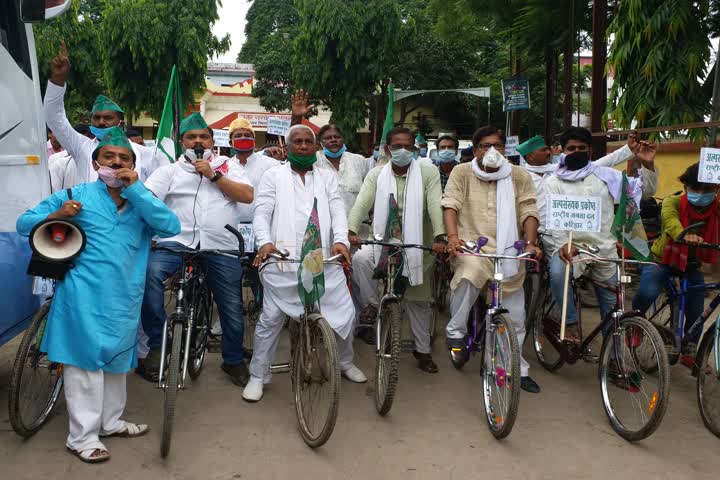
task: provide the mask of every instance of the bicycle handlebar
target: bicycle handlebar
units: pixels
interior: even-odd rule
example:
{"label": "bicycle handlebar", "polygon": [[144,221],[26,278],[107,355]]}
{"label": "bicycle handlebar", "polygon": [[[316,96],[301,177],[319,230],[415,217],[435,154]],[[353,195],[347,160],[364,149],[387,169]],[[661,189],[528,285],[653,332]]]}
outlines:
{"label": "bicycle handlebar", "polygon": [[705,224],[705,222],[698,222],[694,224],[692,224],[683,229],[681,233],[678,236],[676,242],[683,242],[684,237],[688,234],[690,230],[693,230],[697,228],[703,227]]}
{"label": "bicycle handlebar", "polygon": [[518,260],[525,261],[533,263],[539,268],[539,263],[535,256],[535,252],[526,252],[522,254],[515,256],[506,255],[490,254],[477,252],[465,246],[461,246],[463,252],[459,253],[459,255],[464,256],[471,256],[485,258],[497,259]]}
{"label": "bicycle handlebar", "polygon": [[432,247],[428,247],[423,245],[413,244],[406,244],[386,242],[371,240],[367,240],[360,243],[363,245],[374,245],[390,247],[390,248],[407,249],[411,248],[420,249],[425,251],[432,252]]}
{"label": "bicycle handlebar", "polygon": [[653,262],[616,258],[601,257],[588,248],[577,247],[579,253],[588,256],[584,258],[573,258],[571,263],[596,262],[601,262],[619,264],[621,263],[643,265],[658,265]]}

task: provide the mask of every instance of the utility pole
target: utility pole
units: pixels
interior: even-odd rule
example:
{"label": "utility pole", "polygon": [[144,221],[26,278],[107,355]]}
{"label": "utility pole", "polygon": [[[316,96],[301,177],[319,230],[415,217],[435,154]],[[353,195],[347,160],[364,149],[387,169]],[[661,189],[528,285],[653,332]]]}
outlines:
{"label": "utility pole", "polygon": [[[598,132],[606,129],[602,124],[602,117],[607,107],[607,80],[604,72],[607,58],[606,30],[607,26],[607,10],[608,4],[607,0],[593,0],[592,57],[592,85],[591,114],[591,132]],[[607,141],[605,136],[593,138],[592,158],[597,159],[605,155],[607,151]]]}
{"label": "utility pole", "polygon": [[[720,47],[716,53],[715,66],[712,100],[711,122],[717,122],[720,115]],[[709,137],[706,140],[706,146],[711,147],[715,147],[717,132],[717,126],[710,127]]]}
{"label": "utility pole", "polygon": [[575,1],[573,0],[570,4],[568,23],[569,27],[569,34],[565,45],[564,56],[564,70],[563,75],[564,85],[563,128],[566,129],[572,125],[573,99],[572,84],[572,71],[574,51],[575,35]]}

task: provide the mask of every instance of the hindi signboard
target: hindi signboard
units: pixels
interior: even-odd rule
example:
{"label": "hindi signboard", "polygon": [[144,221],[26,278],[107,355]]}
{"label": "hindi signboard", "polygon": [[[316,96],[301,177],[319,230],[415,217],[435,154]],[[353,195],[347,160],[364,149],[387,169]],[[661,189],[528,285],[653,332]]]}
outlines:
{"label": "hindi signboard", "polygon": [[602,203],[600,197],[589,197],[566,195],[548,195],[547,204],[547,210],[546,227],[550,230],[584,232],[600,232],[601,226]]}
{"label": "hindi signboard", "polygon": [[709,183],[720,184],[720,149],[716,148],[702,148],[700,154],[700,160],[698,177],[698,181],[705,183]]}
{"label": "hindi signboard", "polygon": [[230,147],[229,138],[229,134],[228,130],[214,129],[213,132],[215,147]]}
{"label": "hindi signboard", "polygon": [[516,150],[519,145],[519,136],[509,136],[506,138],[505,151],[505,156],[508,157],[519,155]]}
{"label": "hindi signboard", "polygon": [[530,108],[530,101],[529,84],[528,80],[516,78],[501,81],[503,98],[503,111],[525,110]]}
{"label": "hindi signboard", "polygon": [[275,135],[285,136],[290,127],[291,121],[290,117],[271,116],[267,118],[267,133]]}

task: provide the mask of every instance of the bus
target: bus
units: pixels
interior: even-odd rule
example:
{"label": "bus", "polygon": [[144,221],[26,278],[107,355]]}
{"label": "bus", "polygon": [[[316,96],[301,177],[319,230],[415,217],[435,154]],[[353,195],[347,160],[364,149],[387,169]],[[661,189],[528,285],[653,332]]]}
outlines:
{"label": "bus", "polygon": [[65,12],[70,6],[71,0],[0,0],[0,192],[4,193],[0,206],[0,345],[5,344],[25,329],[39,306],[41,297],[33,294],[34,278],[26,274],[31,253],[27,239],[20,237],[15,230],[16,218],[51,194],[47,161],[46,128],[43,114],[37,60],[31,24],[48,20]]}

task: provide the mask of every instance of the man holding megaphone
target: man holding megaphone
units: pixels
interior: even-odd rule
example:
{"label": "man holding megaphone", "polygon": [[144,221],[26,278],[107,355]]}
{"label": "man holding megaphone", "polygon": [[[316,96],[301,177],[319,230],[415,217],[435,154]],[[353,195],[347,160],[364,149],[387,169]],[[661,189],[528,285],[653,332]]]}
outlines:
{"label": "man holding megaphone", "polygon": [[[108,460],[109,454],[100,438],[104,436],[134,437],[145,434],[149,427],[121,420],[126,400],[126,373],[136,366],[137,335],[147,262],[153,236],[164,238],[176,235],[181,231],[177,216],[138,180],[138,173],[134,170],[136,158],[128,139],[120,128],[112,127],[92,153],[93,167],[99,179],[57,192],[17,219],[17,233],[26,236],[31,235],[33,250],[45,259],[53,259],[78,232],[84,232],[85,245],[64,277],[57,285],[41,347],[48,355],[49,360],[63,365],[64,386],[70,426],[66,447],[85,462],[96,463]],[[69,230],[55,228],[57,223],[71,225]],[[37,225],[46,227],[38,233]]]}

